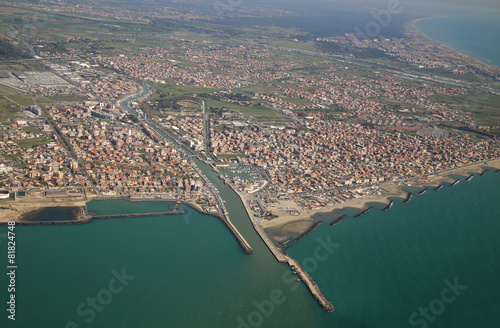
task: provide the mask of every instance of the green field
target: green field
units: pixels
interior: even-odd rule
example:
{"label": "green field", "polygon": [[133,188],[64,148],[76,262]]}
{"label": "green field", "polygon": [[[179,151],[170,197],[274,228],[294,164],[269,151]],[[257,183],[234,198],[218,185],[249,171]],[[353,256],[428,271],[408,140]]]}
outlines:
{"label": "green field", "polygon": [[284,117],[275,111],[271,109],[260,108],[252,107],[247,107],[236,104],[210,99],[206,101],[209,108],[225,108],[230,111],[236,113],[247,115],[254,117],[258,119],[279,119]]}
{"label": "green field", "polygon": [[87,97],[78,95],[52,95],[54,96],[50,96],[50,98],[56,101],[63,102],[81,102],[87,100]]}
{"label": "green field", "polygon": [[17,91],[8,87],[0,85],[0,95],[14,95],[18,93]]}
{"label": "green field", "polygon": [[313,103],[309,101],[304,99],[297,98],[283,97],[285,96],[281,97],[280,98],[284,101],[286,101],[296,105],[303,106],[305,106],[313,104]]}
{"label": "green field", "polygon": [[239,157],[242,158],[246,158],[246,156],[242,154],[217,154],[217,158],[218,157],[222,159],[226,159],[231,160],[235,159]]}
{"label": "green field", "polygon": [[23,127],[23,131],[27,132],[38,133],[40,132],[40,129],[38,127],[26,126],[28,127]]}
{"label": "green field", "polygon": [[10,95],[5,97],[9,98],[8,99],[20,105],[21,106],[27,106],[34,105],[34,103],[31,97],[30,96],[16,95]]}
{"label": "green field", "polygon": [[166,84],[154,84],[154,86],[157,90],[157,93],[153,96],[153,100],[157,100],[160,99],[171,96],[172,97],[178,97],[191,96],[195,94],[205,94],[217,91],[216,89],[207,88],[199,87],[179,86]]}
{"label": "green field", "polygon": [[30,139],[16,140],[15,142],[19,147],[24,148],[30,148],[35,147],[41,145],[47,144],[49,141],[49,139],[43,138],[32,138],[34,139]]}
{"label": "green field", "polygon": [[485,125],[500,126],[500,96],[486,93],[477,93],[472,92],[464,95],[450,96],[437,95],[432,97],[433,100],[437,102],[446,103],[450,109],[451,108],[473,113],[472,117],[478,125]]}
{"label": "green field", "polygon": [[18,106],[11,101],[2,97],[0,97],[0,122],[6,124],[4,123],[9,123],[9,120],[16,118],[21,117],[20,113],[18,109]]}

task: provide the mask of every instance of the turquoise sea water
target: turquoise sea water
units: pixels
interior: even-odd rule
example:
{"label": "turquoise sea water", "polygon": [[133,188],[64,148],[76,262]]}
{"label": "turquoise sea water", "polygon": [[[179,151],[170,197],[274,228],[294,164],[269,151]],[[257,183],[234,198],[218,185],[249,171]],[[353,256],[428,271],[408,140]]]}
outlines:
{"label": "turquoise sea water", "polygon": [[[0,319],[1,327],[149,327],[329,327],[350,328],[373,327],[426,327],[486,327],[494,327],[500,324],[500,285],[496,282],[500,272],[500,221],[498,217],[498,202],[500,198],[500,173],[490,172],[452,187],[444,187],[438,192],[431,190],[405,204],[396,202],[391,210],[384,212],[375,209],[358,219],[347,218],[334,227],[324,224],[292,248],[289,253],[303,264],[335,307],[336,312],[328,313],[321,310],[302,283],[298,283],[285,264],[278,264],[253,230],[235,195],[220,185],[233,220],[254,248],[254,254],[245,256],[232,236],[218,219],[198,213],[184,206],[187,215],[95,221],[87,225],[69,226],[17,227],[17,322],[7,321],[5,309]],[[173,204],[160,202],[131,202],[117,200],[92,202],[89,210],[101,213],[121,213],[164,210]],[[456,279],[459,285],[468,286],[448,304],[440,301],[443,290]],[[429,312],[432,322],[420,316],[414,317],[413,326],[409,320],[411,314],[432,305],[434,312]],[[0,265],[6,266],[6,239],[2,237]],[[123,271],[129,278],[124,287],[112,279]],[[0,278],[3,301],[7,300],[6,287],[8,282],[4,273]],[[93,308],[87,298],[103,301]],[[455,295],[444,292],[447,300]],[[0,227],[0,233],[6,233],[6,227]]]}
{"label": "turquoise sea water", "polygon": [[465,54],[476,57],[487,63],[500,67],[500,31],[500,16],[453,16],[451,17],[443,17],[418,21],[416,25],[425,35],[433,39],[444,42],[453,48]]}

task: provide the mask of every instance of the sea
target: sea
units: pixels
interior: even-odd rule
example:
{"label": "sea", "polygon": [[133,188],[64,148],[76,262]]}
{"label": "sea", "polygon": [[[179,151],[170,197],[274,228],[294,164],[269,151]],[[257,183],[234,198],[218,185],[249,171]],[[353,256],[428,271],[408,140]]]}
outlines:
{"label": "sea", "polygon": [[[483,176],[477,175],[469,181],[463,180],[455,186],[445,186],[438,191],[431,188],[422,195],[415,194],[409,202],[396,201],[389,211],[381,211],[382,204],[355,220],[355,210],[337,225],[328,225],[338,214],[323,214],[317,218],[326,221],[289,250],[289,254],[303,264],[336,310],[331,313],[324,312],[286,264],[278,263],[253,229],[238,197],[222,183],[218,185],[233,221],[254,249],[253,255],[245,255],[234,238],[217,218],[199,213],[184,205],[180,209],[186,211],[186,215],[98,220],[85,225],[35,226],[19,226],[15,228],[16,244],[16,275],[15,279],[16,321],[9,320],[7,309],[9,279],[7,275],[7,226],[0,227],[1,262],[4,273],[0,277],[3,309],[0,321],[2,327],[47,328],[93,327],[148,328],[181,327],[326,327],[352,328],[371,327],[494,327],[500,325],[500,261],[500,221],[498,215],[498,202],[500,198],[500,172],[489,171]],[[174,203],[149,201],[105,200],[88,203],[89,211],[101,214],[121,214],[168,210]]]}
{"label": "sea", "polygon": [[500,68],[500,17],[498,14],[493,16],[451,16],[434,18],[421,20],[416,23],[417,28],[428,37],[445,43],[454,49],[460,52],[477,58],[488,64],[493,65]]}

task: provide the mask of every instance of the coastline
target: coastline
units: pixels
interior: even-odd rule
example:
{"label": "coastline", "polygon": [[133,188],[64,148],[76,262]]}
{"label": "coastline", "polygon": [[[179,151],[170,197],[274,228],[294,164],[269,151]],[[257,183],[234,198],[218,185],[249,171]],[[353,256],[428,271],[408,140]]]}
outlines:
{"label": "coastline", "polygon": [[478,15],[441,15],[439,16],[430,17],[424,18],[420,18],[412,20],[408,23],[411,28],[410,32],[417,32],[419,36],[431,42],[434,42],[447,49],[454,52],[458,53],[463,56],[464,56],[480,61],[482,64],[490,66],[496,69],[500,69],[500,64],[494,64],[491,60],[471,53],[467,50],[458,48],[451,44],[447,42],[435,39],[425,34],[423,30],[416,25],[422,21],[436,19],[454,17],[483,17]]}
{"label": "coastline", "polygon": [[[403,189],[413,188],[422,190],[426,188],[436,188],[443,184],[452,184],[457,181],[449,175],[458,175],[466,178],[472,174],[479,174],[483,172],[485,167],[492,169],[500,169],[500,159],[495,159],[490,161],[477,163],[444,171],[434,175],[429,176],[424,179],[417,178],[412,181],[397,183],[386,183],[380,185],[382,192],[377,195],[369,195],[358,198],[348,200],[344,203],[327,206],[315,209],[308,209],[295,216],[285,212],[272,212],[279,217],[272,220],[260,222],[260,225],[266,232],[270,238],[279,243],[305,232],[318,221],[315,217],[319,214],[331,213],[347,209],[355,209],[361,213],[369,208],[371,203],[378,203],[387,206],[393,199],[397,198],[402,201],[406,199],[409,193]],[[332,222],[324,222],[329,225]],[[282,236],[275,236],[279,234]]]}
{"label": "coastline", "polygon": [[[199,213],[208,215],[219,218],[217,215],[203,211],[203,209],[196,204],[181,200],[176,199],[146,198],[142,198],[136,199],[125,196],[117,196],[87,195],[86,199],[49,198],[42,196],[27,196],[22,200],[9,200],[0,203],[0,225],[5,225],[10,221],[14,221],[20,225],[45,225],[68,224],[82,224],[91,222],[93,219],[88,215],[81,212],[74,218],[69,220],[51,221],[34,221],[26,220],[25,217],[29,215],[47,208],[77,208],[75,207],[84,208],[90,202],[98,200],[113,200],[120,199],[133,202],[150,201],[160,201],[177,203],[181,203],[188,206]],[[123,214],[124,218],[128,214]]]}

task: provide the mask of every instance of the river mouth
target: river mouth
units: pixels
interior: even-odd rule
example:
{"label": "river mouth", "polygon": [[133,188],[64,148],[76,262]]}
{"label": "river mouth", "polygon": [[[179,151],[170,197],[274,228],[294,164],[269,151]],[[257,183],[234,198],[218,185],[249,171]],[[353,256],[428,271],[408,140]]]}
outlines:
{"label": "river mouth", "polygon": [[37,222],[46,222],[69,221],[76,221],[80,213],[81,209],[80,207],[48,207],[36,210],[27,213],[22,217],[22,221]]}

